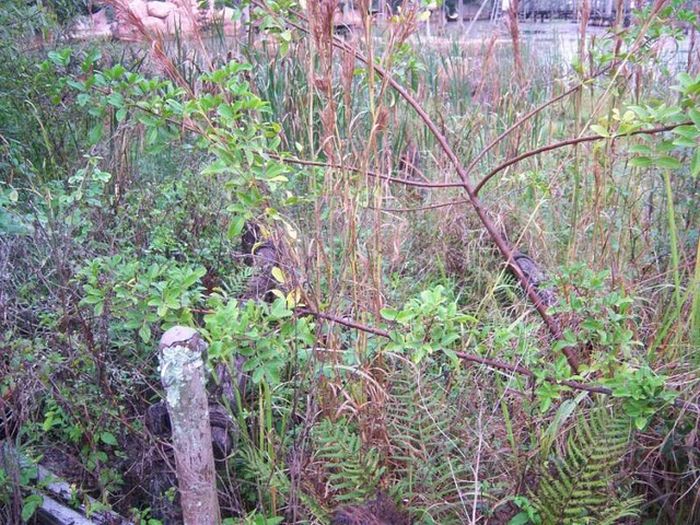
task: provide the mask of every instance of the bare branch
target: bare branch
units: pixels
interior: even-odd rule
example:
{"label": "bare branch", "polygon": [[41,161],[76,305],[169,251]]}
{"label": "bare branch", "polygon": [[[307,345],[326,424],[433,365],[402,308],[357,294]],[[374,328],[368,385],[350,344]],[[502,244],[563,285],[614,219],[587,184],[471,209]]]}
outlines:
{"label": "bare branch", "polygon": [[637,130],[629,133],[616,135],[609,137],[598,135],[589,135],[565,140],[540,147],[521,154],[500,164],[489,172],[477,185],[474,190],[477,195],[485,184],[492,178],[501,171],[521,161],[539,154],[568,146],[575,145],[582,143],[606,139],[613,140],[641,134],[655,134],[669,131],[681,126],[692,124],[692,122],[685,122],[648,129]]}

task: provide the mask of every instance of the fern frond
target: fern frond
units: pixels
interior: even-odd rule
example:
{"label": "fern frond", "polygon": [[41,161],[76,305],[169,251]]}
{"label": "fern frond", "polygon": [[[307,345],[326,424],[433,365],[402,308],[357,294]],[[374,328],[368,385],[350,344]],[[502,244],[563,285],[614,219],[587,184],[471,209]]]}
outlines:
{"label": "fern frond", "polygon": [[254,268],[250,266],[241,265],[235,267],[235,272],[228,275],[223,284],[223,287],[228,295],[232,297],[239,297],[246,291],[248,284],[255,272]]}
{"label": "fern frond", "polygon": [[379,452],[375,449],[364,450],[360,436],[345,419],[333,421],[327,419],[320,422],[314,430],[313,434],[316,450],[315,459],[322,462],[326,477],[326,483],[333,491],[337,503],[359,502],[374,495],[384,471]]}
{"label": "fern frond", "polygon": [[393,490],[404,499],[410,501],[408,505],[423,523],[439,523],[445,525],[463,523],[466,510],[464,506],[465,499],[471,500],[474,491],[473,474],[470,469],[470,462],[463,450],[466,432],[464,418],[452,396],[459,396],[462,392],[459,384],[453,384],[450,391],[443,387],[444,379],[441,374],[425,370],[406,369],[397,371],[390,376],[391,388],[386,417],[392,447],[390,457],[393,467],[392,476],[397,480]]}
{"label": "fern frond", "polygon": [[629,419],[624,415],[616,416],[603,407],[593,410],[589,418],[580,417],[574,428],[570,431],[562,457],[554,459],[549,467],[541,470],[538,491],[529,496],[540,515],[543,525],[577,525],[583,523],[594,525],[613,524],[624,517],[637,516],[640,502],[638,498],[622,499],[614,486],[615,478],[625,454],[630,439],[631,427]]}

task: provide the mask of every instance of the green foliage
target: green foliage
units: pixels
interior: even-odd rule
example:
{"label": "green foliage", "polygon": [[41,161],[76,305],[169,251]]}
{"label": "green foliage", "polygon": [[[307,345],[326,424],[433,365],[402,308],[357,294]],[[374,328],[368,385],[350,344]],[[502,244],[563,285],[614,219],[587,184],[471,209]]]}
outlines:
{"label": "green foliage", "polygon": [[[696,484],[693,422],[663,416],[679,389],[692,393],[695,357],[679,359],[688,345],[686,304],[698,299],[687,273],[697,242],[698,102],[700,76],[676,72],[652,49],[660,36],[679,42],[697,16],[674,0],[647,26],[641,21],[609,38],[597,38],[589,60],[574,64],[578,76],[613,65],[561,103],[548,105],[490,150],[486,162],[578,135],[587,127],[606,140],[550,152],[512,166],[479,194],[485,209],[541,262],[588,261],[565,269],[556,280],[560,302],[552,311],[567,330],[554,348],[518,292],[496,306],[492,283],[501,263],[482,240],[480,223],[454,206],[443,206],[452,189],[426,192],[426,207],[410,215],[384,210],[408,198],[393,182],[374,185],[363,170],[390,174],[408,137],[426,154],[421,168],[427,181],[447,180],[446,161],[434,140],[383,81],[342,53],[334,54],[328,79],[317,68],[327,31],[309,40],[279,15],[295,17],[296,2],[276,2],[251,9],[256,30],[235,46],[177,42],[173,60],[169,41],[147,58],[136,45],[102,44],[100,49],[36,48],[30,40],[83,8],[83,1],[11,2],[0,5],[0,327],[0,400],[15,407],[19,440],[39,454],[59,449],[85,470],[71,480],[108,501],[138,508],[134,520],[157,525],[147,501],[131,499],[149,490],[133,477],[135,456],[147,470],[151,439],[140,430],[143,412],[157,395],[154,345],[159,331],[175,323],[197,327],[209,342],[208,368],[241,366],[250,379],[231,409],[241,441],[219,468],[230,523],[278,523],[300,513],[311,522],[326,523],[331,506],[372,498],[378,488],[389,491],[422,523],[463,523],[467,515],[489,520],[526,474],[523,459],[541,453],[549,459],[535,493],[513,499],[523,510],[513,523],[606,523],[635,510],[625,491],[613,491],[631,417],[636,428],[649,428],[647,439],[664,439],[658,456],[675,461],[662,476],[650,472],[649,484],[663,476],[665,496],[685,498]],[[509,50],[498,46],[481,54],[457,41],[445,51],[408,39],[393,47],[404,12],[387,26],[391,39],[371,37],[359,47],[401,81],[436,120],[461,159],[473,159],[486,143],[575,80],[560,55],[532,52],[527,87],[511,75]],[[272,304],[237,301],[254,271],[240,264],[236,246],[247,220],[281,231],[290,248],[271,275],[281,285]],[[580,420],[557,458],[557,436],[589,398],[574,393],[561,380],[604,383],[621,402],[619,414]],[[534,377],[459,361],[461,351],[529,368]],[[390,339],[340,326],[356,318],[387,331]],[[559,351],[574,347],[584,362],[576,378]],[[308,317],[297,308],[302,303],[338,316],[339,322]],[[286,149],[319,166],[294,168],[284,162]],[[27,480],[23,513],[32,514],[38,502]],[[637,86],[617,67],[621,58],[639,73]],[[632,133],[679,124],[674,130],[650,136]],[[301,473],[315,475],[323,489],[311,491]],[[0,507],[9,501],[0,472]]]}
{"label": "green foliage", "polygon": [[472,463],[466,451],[469,434],[464,420],[460,415],[459,405],[468,393],[469,377],[455,371],[450,390],[446,389],[439,371],[430,368],[419,370],[408,368],[395,371],[391,378],[390,400],[387,409],[387,426],[392,445],[389,461],[393,466],[392,477],[396,480],[392,490],[399,498],[409,502],[408,506],[421,524],[454,524],[463,523],[465,512],[464,500],[471,497],[475,490]]}
{"label": "green foliage", "polygon": [[418,296],[408,301],[401,310],[386,308],[382,309],[381,314],[383,318],[396,323],[401,328],[391,331],[391,343],[385,348],[389,351],[409,354],[414,363],[419,363],[424,357],[432,355],[435,351],[442,351],[456,363],[456,356],[452,350],[464,335],[467,325],[476,321],[475,317],[460,312],[457,302],[448,298],[444,286],[438,285],[432,288],[422,291]]}
{"label": "green foliage", "polygon": [[338,502],[359,502],[374,495],[385,469],[381,464],[381,455],[378,450],[364,447],[357,431],[346,419],[340,419],[336,421],[325,419],[314,427],[313,436],[316,450],[315,457],[321,464],[327,482],[334,492],[334,499]]}
{"label": "green foliage", "polygon": [[[553,347],[558,351],[566,347],[577,348],[590,348],[595,354],[597,366],[605,368],[613,366],[618,359],[629,358],[633,349],[639,344],[634,338],[633,331],[628,327],[632,318],[630,309],[634,301],[624,293],[608,289],[610,275],[609,271],[595,272],[583,264],[577,264],[563,269],[554,281],[557,287],[565,292],[565,301],[551,309],[552,313],[569,315],[578,321],[576,330],[570,329],[565,330],[563,339]],[[575,282],[575,287],[570,284]]]}
{"label": "green foliage", "polygon": [[121,321],[120,326],[115,325],[114,329],[136,330],[144,343],[150,343],[153,323],[160,321],[166,326],[177,324],[191,325],[193,321],[192,308],[200,303],[203,288],[197,285],[206,272],[202,266],[178,265],[172,262],[154,263],[146,267],[138,260],[125,261],[121,255],[111,257],[100,257],[89,262],[79,275],[84,282],[83,286],[84,294],[81,304],[92,306],[96,316],[102,316],[107,308],[112,317]]}
{"label": "green foliage", "polygon": [[[28,522],[43,502],[43,497],[33,490],[32,484],[37,478],[38,470],[34,463],[20,460],[18,453],[9,442],[3,441],[0,445],[0,511],[5,506],[10,506],[13,502],[13,497],[20,496],[21,501],[13,503],[21,505],[20,519],[24,522]],[[5,516],[8,523],[10,517]],[[0,512],[2,518],[5,512]]]}
{"label": "green foliage", "polygon": [[[74,80],[70,84],[77,92],[76,100],[80,106],[89,107],[90,113],[103,118],[112,113],[118,122],[135,121],[145,128],[145,145],[156,152],[183,135],[183,126],[198,135],[196,145],[207,150],[217,158],[202,170],[204,175],[225,177],[225,187],[230,193],[230,202],[226,210],[233,215],[232,225],[238,225],[228,232],[231,237],[238,237],[244,222],[264,209],[269,217],[282,221],[269,199],[273,194],[282,194],[283,201],[288,197],[280,192],[289,186],[288,167],[268,155],[277,150],[280,144],[279,125],[262,119],[269,110],[268,104],[251,92],[245,76],[251,68],[249,64],[230,62],[218,70],[202,74],[197,81],[217,86],[220,91],[214,94],[206,92],[196,96],[169,81],[145,77],[128,71],[120,64],[103,71],[97,71],[85,80]],[[95,142],[101,138],[102,128],[99,123],[91,133]]]}
{"label": "green foliage", "polygon": [[667,377],[655,374],[647,364],[638,369],[621,368],[613,378],[607,381],[607,385],[611,387],[613,396],[622,399],[622,407],[624,411],[632,420],[637,430],[643,430],[647,425],[650,419],[656,412],[665,407],[675,399],[678,393],[666,389]]}
{"label": "green foliage", "polygon": [[242,519],[227,518],[223,520],[223,525],[278,525],[284,522],[284,518],[277,516],[272,517],[268,517],[257,512],[253,512]]}
{"label": "green foliage", "polygon": [[304,350],[314,343],[313,324],[308,318],[294,318],[284,299],[278,298],[271,304],[262,304],[250,301],[241,306],[236,299],[229,299],[216,295],[210,298],[209,303],[214,312],[205,316],[204,332],[210,340],[209,358],[213,363],[222,362],[233,364],[235,356],[242,356],[246,358],[244,372],[250,372],[253,383],[257,384],[263,381],[273,387],[279,385],[282,380],[281,373],[297,350]]}
{"label": "green foliage", "polygon": [[574,525],[586,523],[592,525],[612,525],[622,518],[639,516],[640,497],[630,498],[625,495],[625,488],[619,472],[630,441],[630,426],[628,417],[613,414],[605,408],[598,408],[593,410],[588,418],[581,416],[567,437],[563,455],[556,457],[550,457],[540,470],[538,486],[529,496],[529,502],[522,506],[533,523],[545,525]]}

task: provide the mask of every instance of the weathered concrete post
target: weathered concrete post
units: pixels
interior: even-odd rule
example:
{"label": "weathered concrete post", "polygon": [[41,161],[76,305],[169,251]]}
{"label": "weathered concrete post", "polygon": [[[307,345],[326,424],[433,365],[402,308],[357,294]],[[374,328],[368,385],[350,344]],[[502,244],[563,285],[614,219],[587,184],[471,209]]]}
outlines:
{"label": "weathered concrete post", "polygon": [[217,497],[216,482],[207,397],[205,387],[204,365],[202,355],[208,345],[193,328],[177,326],[168,330],[161,338],[159,349],[161,380],[166,393],[166,400],[172,428],[172,437],[184,525],[218,525],[221,521]]}

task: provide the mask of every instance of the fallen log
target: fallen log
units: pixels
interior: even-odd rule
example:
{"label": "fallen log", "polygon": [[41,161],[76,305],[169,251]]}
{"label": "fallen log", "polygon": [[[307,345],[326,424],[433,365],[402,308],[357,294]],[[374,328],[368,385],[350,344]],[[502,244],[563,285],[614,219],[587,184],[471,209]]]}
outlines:
{"label": "fallen log", "polygon": [[39,524],[44,525],[95,525],[95,522],[89,520],[79,513],[69,508],[55,500],[45,495],[42,495],[43,499],[41,506],[37,510],[35,515]]}
{"label": "fallen log", "polygon": [[[48,492],[54,499],[45,497],[45,504],[48,500],[48,509],[54,510],[58,510],[57,505],[63,507],[72,512],[77,513],[77,512],[64,506],[75,499],[75,493],[68,482],[58,477],[41,465],[37,465],[37,482],[44,485],[44,490]],[[78,509],[82,515],[89,516],[89,519],[83,517],[85,524],[98,525],[133,525],[133,522],[127,520],[115,512],[107,510],[95,511],[91,509],[99,509],[105,506],[90,496],[85,495],[81,497],[85,503],[80,505]],[[81,525],[83,521],[67,522],[68,524]]]}
{"label": "fallen log", "polygon": [[75,492],[69,483],[41,465],[36,465],[26,457],[22,456],[12,444],[4,440],[0,445],[0,466],[7,467],[9,463],[14,463],[17,469],[35,467],[37,470],[36,483],[41,489],[33,489],[32,493],[42,496],[42,502],[36,511],[37,522],[41,525],[135,525],[112,510],[91,510],[105,507],[90,496],[82,495],[82,504],[76,509],[69,504],[75,500]]}

